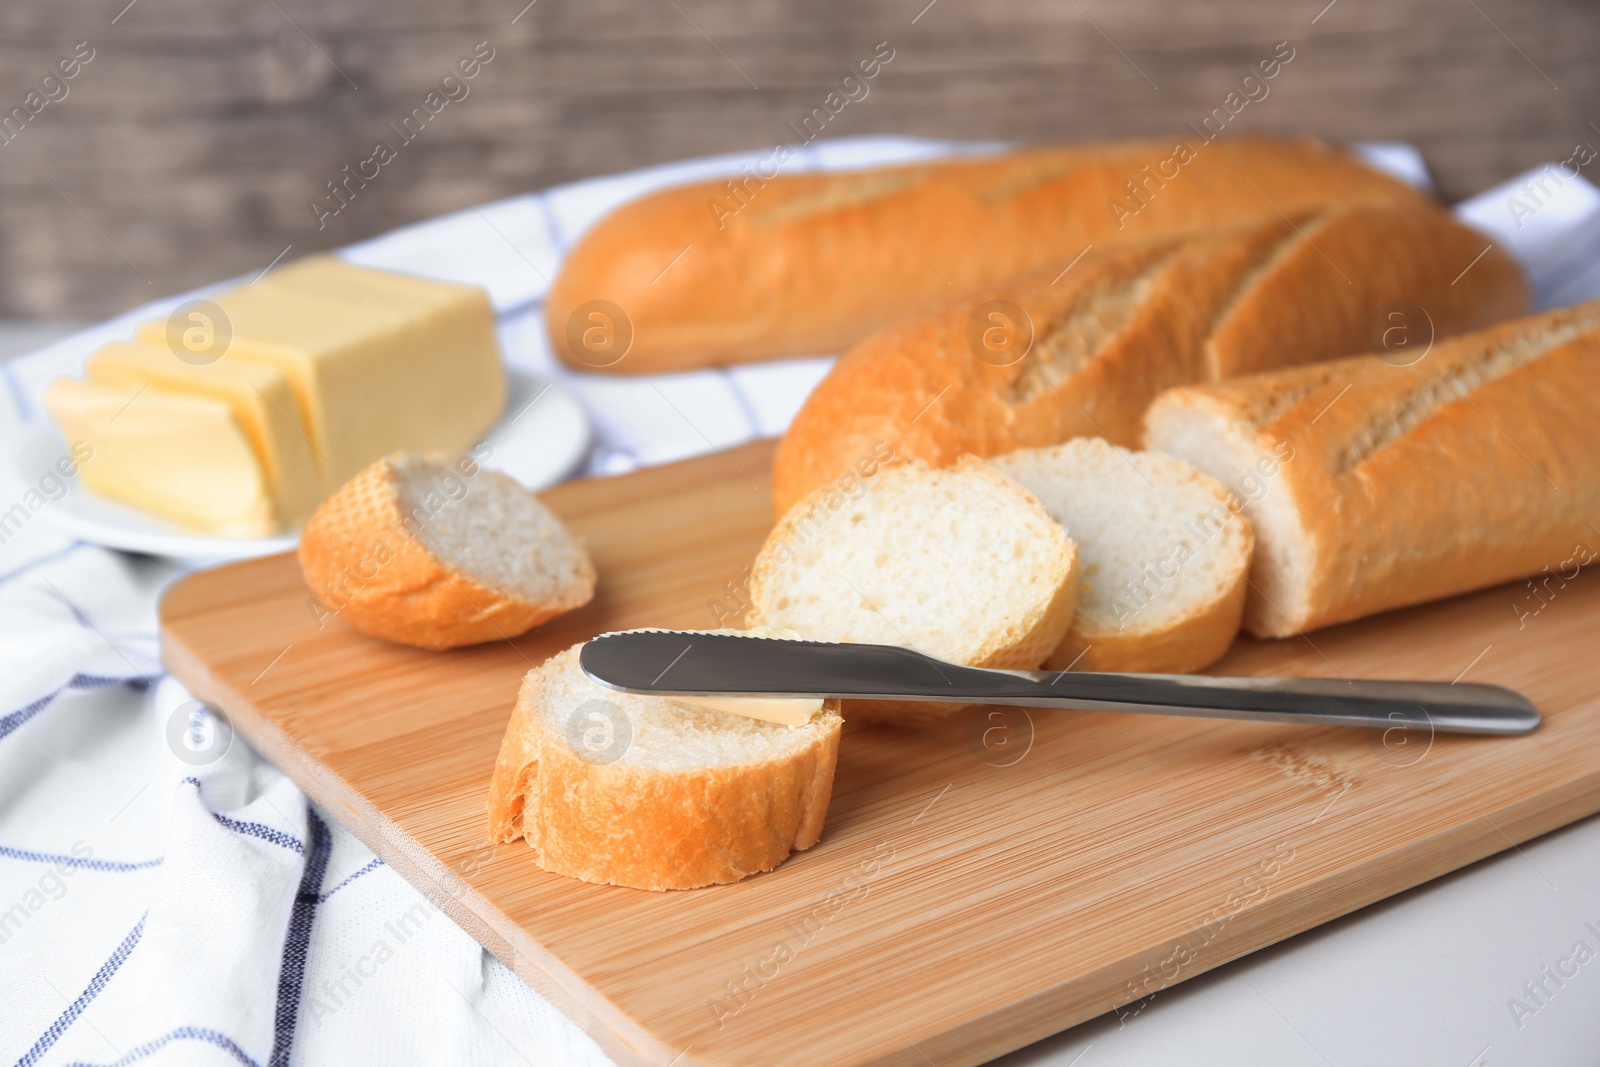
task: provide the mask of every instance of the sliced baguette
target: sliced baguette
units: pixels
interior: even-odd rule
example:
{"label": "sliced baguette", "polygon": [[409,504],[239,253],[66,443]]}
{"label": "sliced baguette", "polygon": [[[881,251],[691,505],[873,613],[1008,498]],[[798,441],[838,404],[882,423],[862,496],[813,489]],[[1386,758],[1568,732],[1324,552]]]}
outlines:
{"label": "sliced baguette", "polygon": [[[853,500],[830,487],[805,498],[775,526],[751,570],[751,624],[793,631],[815,640],[874,643],[911,647],[941,659],[973,666],[1022,669],[1035,668],[1058,646],[1069,625],[1077,597],[1077,554],[1072,542],[1031,493],[983,461],[969,458],[943,470],[916,463],[894,464],[857,483],[864,488]],[[955,713],[962,705],[852,702],[846,708],[850,718],[909,722]]]}
{"label": "sliced baguette", "polygon": [[729,882],[776,867],[795,850],[810,848],[820,837],[830,796],[842,721],[837,701],[828,701],[806,725],[790,727],[690,704],[688,699],[622,694],[588,679],[579,666],[580,644],[556,656],[526,675],[496,763],[489,799],[489,833],[496,843],[525,838],[542,869],[591,882],[651,890],[684,889]]}
{"label": "sliced baguette", "polygon": [[[1600,379],[1600,300],[1511,322],[1436,345],[1406,366],[1371,355],[1171,391],[1157,400],[1146,417],[1149,445],[1180,457],[1236,489],[1257,538],[1243,627],[1259,637],[1285,636],[1549,570],[1545,583],[1570,581],[1600,546],[1600,428],[1594,386]],[[1512,597],[1507,621],[1522,615]]]}
{"label": "sliced baguette", "polygon": [[410,645],[437,650],[515,636],[551,618],[587,603],[593,596],[596,573],[582,545],[535,496],[506,475],[481,468],[468,457],[453,461],[401,454],[373,463],[324,501],[306,524],[297,553],[308,585],[332,615],[367,634]]}
{"label": "sliced baguette", "polygon": [[1224,486],[1184,462],[1156,452],[1133,452],[1097,438],[1081,438],[1048,448],[1019,450],[993,460],[993,466],[1030,489],[1075,542],[1079,556],[1079,598],[1070,630],[1043,666],[1055,670],[1181,673],[1202,669],[1222,656],[1238,633],[1254,539],[1249,525],[1233,506]]}
{"label": "sliced baguette", "polygon": [[1080,258],[1004,282],[887,328],[846,352],[808,398],[780,443],[774,466],[774,508],[779,515],[806,493],[838,478],[876,447],[940,467],[968,453],[986,457],[1083,436],[1101,436],[1126,447],[1139,447],[1145,407],[1166,388],[1369,351],[1376,335],[1422,343],[1425,335],[1450,336],[1528,311],[1528,285],[1512,258],[1442,211],[1420,204],[1357,206],[1283,217],[1176,241],[1095,248]]}

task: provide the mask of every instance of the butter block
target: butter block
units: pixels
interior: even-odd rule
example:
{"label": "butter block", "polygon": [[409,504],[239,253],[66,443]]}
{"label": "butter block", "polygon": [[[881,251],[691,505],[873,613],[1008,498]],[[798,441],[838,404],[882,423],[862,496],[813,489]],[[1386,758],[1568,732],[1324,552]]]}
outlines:
{"label": "butter block", "polygon": [[285,375],[275,367],[225,356],[213,363],[197,365],[182,361],[167,349],[113,342],[90,356],[85,365],[86,380],[117,388],[127,397],[149,386],[163,392],[210,398],[225,403],[249,440],[268,485],[278,523],[286,528],[301,525],[322,499],[321,479],[310,441],[301,422],[297,401]]}
{"label": "butter block", "polygon": [[97,493],[191,528],[221,536],[256,537],[274,534],[281,526],[268,484],[249,437],[227,402],[212,397],[173,393],[152,386],[141,390],[64,378],[50,383],[42,400],[69,442],[86,441],[94,452],[79,468],[85,485]]}
{"label": "butter block", "polygon": [[[502,413],[505,387],[491,308],[484,290],[352,265],[328,256],[316,256],[274,269],[260,282],[223,293],[212,300],[226,316],[232,339],[224,359],[264,364],[280,370],[293,390],[303,423],[315,446],[323,492],[328,493],[376,459],[397,451],[458,453],[474,444]],[[166,347],[166,322],[151,322],[140,327],[138,338],[149,346]]]}

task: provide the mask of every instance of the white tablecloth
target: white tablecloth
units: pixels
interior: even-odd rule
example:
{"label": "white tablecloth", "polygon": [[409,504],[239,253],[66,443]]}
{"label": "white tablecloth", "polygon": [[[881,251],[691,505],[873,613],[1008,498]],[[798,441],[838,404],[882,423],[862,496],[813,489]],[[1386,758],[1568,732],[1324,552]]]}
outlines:
{"label": "white tablecloth", "polygon": [[[189,698],[157,663],[154,600],[184,566],[70,542],[27,497],[41,482],[9,470],[1,478],[0,582],[0,1063],[51,1064],[608,1064],[600,1049]],[[781,431],[828,364],[827,358],[642,379],[568,374],[551,361],[539,327],[540,298],[573,236],[619,200],[665,183],[734,171],[763,154],[753,152],[592,180],[466,210],[344,250],[351,260],[485,285],[496,308],[509,363],[561,378],[584,399],[599,431],[588,471],[600,474],[687,456]],[[1469,1067],[1477,1034],[1430,1041],[1427,989],[1397,989],[1417,953],[1449,951],[1453,928],[1436,928],[1439,915],[1469,915],[1430,907],[1436,925],[1382,933],[1382,908],[1343,922],[1379,924],[1362,934],[1313,932],[1267,953],[1017,1055],[1028,1063],[1430,1063]],[[1570,1063],[1561,1049],[1600,1049],[1600,981],[1586,969],[1522,1017],[1500,1003],[1568,950],[1562,930],[1600,949],[1598,879],[1560,869],[1573,890],[1545,948],[1513,939],[1495,959],[1517,979],[1439,981],[1453,993],[1463,984],[1486,1005],[1483,1063]],[[1527,262],[1542,307],[1600,296],[1600,191],[1552,166],[1466,203],[1459,211]],[[0,399],[0,449],[40,413],[36,395],[49,378],[73,371],[85,351],[195,294],[150,304],[6,367]],[[858,165],[990,148],[893,138],[853,138],[810,146],[795,167]],[[1351,1046],[1327,974],[1411,1010]],[[1557,850],[1542,865],[1593,871],[1600,837],[1582,826],[1528,847]],[[1514,853],[1407,898],[1439,901],[1462,884],[1520,870]],[[1393,145],[1368,147],[1372,158],[1418,181],[1427,177],[1413,151]],[[1282,971],[1256,999],[1235,989],[1246,966]]]}

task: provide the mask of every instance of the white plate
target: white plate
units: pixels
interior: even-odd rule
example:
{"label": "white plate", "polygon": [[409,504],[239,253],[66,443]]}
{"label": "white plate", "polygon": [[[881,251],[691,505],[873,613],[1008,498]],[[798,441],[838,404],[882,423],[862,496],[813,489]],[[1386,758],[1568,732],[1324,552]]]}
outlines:
{"label": "white plate", "polygon": [[[552,485],[569,475],[588,452],[592,436],[588,416],[575,396],[561,384],[508,368],[506,414],[484,439],[490,450],[482,465],[502,471],[534,490]],[[44,510],[60,528],[79,540],[112,548],[179,559],[210,562],[251,558],[291,550],[297,544],[298,534],[250,539],[205,536],[94,494],[73,477],[66,494]],[[67,453],[67,445],[47,416],[31,424],[11,456],[13,473],[28,485]]]}

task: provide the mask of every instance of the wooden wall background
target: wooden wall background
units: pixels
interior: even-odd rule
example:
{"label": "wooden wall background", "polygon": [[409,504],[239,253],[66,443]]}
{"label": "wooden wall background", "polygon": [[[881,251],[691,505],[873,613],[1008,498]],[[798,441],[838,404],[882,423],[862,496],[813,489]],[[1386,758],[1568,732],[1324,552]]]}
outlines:
{"label": "wooden wall background", "polygon": [[[90,41],[96,57],[0,151],[0,315],[89,317],[114,312],[153,297],[264,266],[291,243],[294,255],[353,241],[403,223],[568,179],[713,151],[771,146],[881,40],[894,46],[895,59],[830,125],[830,133],[896,132],[963,138],[1081,139],[1164,131],[1203,117],[1277,41],[1290,40],[1297,55],[1235,128],[1410,140],[1420,145],[1448,197],[1460,197],[1544,160],[1565,159],[1579,140],[1600,146],[1599,4],[1577,0],[1299,0],[934,0],[660,0],[481,0],[133,0],[16,0],[0,9],[0,113],[8,113],[77,42]],[[319,231],[308,204],[345,165],[357,162],[480,40],[495,48],[495,59],[349,207]]]}

